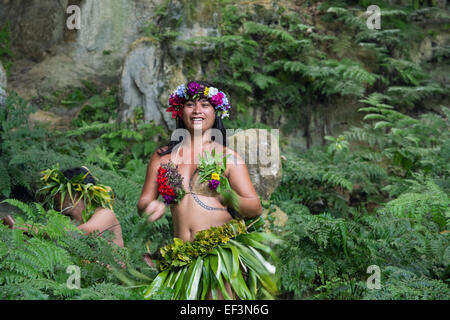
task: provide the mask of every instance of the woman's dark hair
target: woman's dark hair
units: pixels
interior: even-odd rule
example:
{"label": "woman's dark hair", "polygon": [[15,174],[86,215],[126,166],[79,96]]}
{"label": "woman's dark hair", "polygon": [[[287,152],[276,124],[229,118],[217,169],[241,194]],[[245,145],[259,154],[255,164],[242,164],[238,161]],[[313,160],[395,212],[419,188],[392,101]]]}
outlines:
{"label": "woman's dark hair", "polygon": [[[222,134],[222,138],[223,140],[221,144],[226,147],[226,139],[227,141],[226,133],[226,129],[223,124],[221,117],[216,113],[215,117],[215,121],[212,127],[214,129],[219,129]],[[160,152],[157,151],[158,155],[161,156],[171,153],[175,146],[183,141],[183,137],[181,136],[178,141],[172,139],[166,146],[167,150]],[[186,129],[185,125],[183,121],[180,117],[176,117],[176,129]],[[204,81],[190,81],[186,86],[186,87],[192,82],[196,82],[201,85],[209,87],[216,87],[212,83]],[[239,217],[238,212],[232,208],[227,207],[228,212],[230,213],[233,218]],[[215,142],[216,138],[213,134],[211,138]]]}
{"label": "woman's dark hair", "polygon": [[76,176],[81,175],[79,174],[84,174],[89,173],[83,181],[83,183],[90,183],[95,184],[95,180],[92,175],[91,175],[87,169],[80,167],[75,167],[77,168],[73,168],[67,169],[62,172],[65,177],[70,180],[71,179]]}

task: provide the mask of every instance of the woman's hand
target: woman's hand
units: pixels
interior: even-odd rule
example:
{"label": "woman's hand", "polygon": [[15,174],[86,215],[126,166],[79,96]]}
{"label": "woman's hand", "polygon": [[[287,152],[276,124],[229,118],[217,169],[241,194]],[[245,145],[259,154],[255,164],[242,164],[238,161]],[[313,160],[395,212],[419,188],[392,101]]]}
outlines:
{"label": "woman's hand", "polygon": [[166,206],[163,202],[156,200],[152,200],[146,207],[143,212],[143,214],[148,216],[148,221],[153,222],[159,219],[164,215]]}
{"label": "woman's hand", "polygon": [[11,215],[9,215],[0,220],[4,221],[2,222],[5,224],[10,228],[13,229],[14,227],[15,222]]}

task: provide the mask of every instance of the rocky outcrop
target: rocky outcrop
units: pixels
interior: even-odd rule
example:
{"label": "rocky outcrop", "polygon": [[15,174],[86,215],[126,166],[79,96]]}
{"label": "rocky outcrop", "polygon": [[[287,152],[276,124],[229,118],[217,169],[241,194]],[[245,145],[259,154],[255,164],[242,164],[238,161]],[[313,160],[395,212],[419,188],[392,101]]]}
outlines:
{"label": "rocky outcrop", "polygon": [[95,72],[98,78],[107,79],[118,79],[122,65],[124,57],[129,47],[138,35],[138,22],[142,20],[137,18],[138,15],[142,15],[146,11],[137,11],[135,6],[134,1],[124,0],[104,0],[100,1],[92,0],[84,0],[81,6],[81,26],[76,39],[76,46],[72,56],[77,63],[83,63],[86,67]]}
{"label": "rocky outcrop", "polygon": [[[11,76],[9,81],[10,89],[17,91],[23,98],[30,99],[36,96],[49,96],[56,91],[65,89],[69,87],[81,87],[83,79],[102,85],[116,84],[120,76],[124,57],[133,41],[139,37],[140,30],[154,12],[154,7],[161,1],[143,0],[104,0],[100,1],[90,0],[42,0],[10,1],[2,0],[0,4],[0,27],[3,27],[5,22],[9,22],[11,45],[15,58],[11,71]],[[69,5],[77,5],[80,9],[80,29],[69,30],[66,23],[73,13],[66,13]]]}
{"label": "rocky outcrop", "polygon": [[165,112],[160,106],[158,99],[161,91],[165,87],[166,72],[163,64],[161,51],[157,45],[149,38],[145,38],[140,40],[133,46],[133,50],[126,57],[122,73],[121,82],[122,119],[130,118],[137,107],[142,107],[144,111],[144,120],[147,122],[153,121],[159,125],[162,121],[165,116],[168,123],[170,115]]}
{"label": "rocky outcrop", "polygon": [[272,231],[271,230],[271,224],[276,228],[283,228],[287,223],[288,219],[288,215],[276,205],[272,205],[272,206],[268,208],[263,210],[262,217],[265,221],[264,229],[268,232]]}
{"label": "rocky outcrop", "polygon": [[[194,49],[182,44],[185,40],[200,36],[218,36],[218,14],[215,7],[211,3],[204,1],[193,1],[187,5],[179,1],[173,1],[165,19],[167,24],[161,23],[160,27],[169,29],[178,32],[177,41],[170,45],[163,45],[152,37],[142,37],[133,43],[125,59],[121,79],[121,120],[132,117],[133,111],[138,107],[142,107],[144,111],[144,117],[146,121],[153,121],[157,124],[163,124],[170,129],[174,129],[176,124],[169,113],[165,112],[170,94],[177,86],[191,79],[204,79],[209,78],[204,73],[206,68],[202,65],[201,56],[202,51],[207,51],[211,48]],[[178,26],[171,25],[172,21],[182,21]]]}
{"label": "rocky outcrop", "polygon": [[5,23],[8,23],[10,36],[11,48],[16,59],[28,59],[35,62],[43,61],[49,54],[50,48],[63,42],[64,32],[64,28],[66,17],[65,9],[70,1],[66,0],[53,1],[51,0],[2,0],[0,3],[0,27],[3,27]]}
{"label": "rocky outcrop", "polygon": [[30,114],[28,118],[28,122],[31,127],[33,127],[39,123],[44,124],[48,127],[59,130],[69,128],[71,117],[67,116],[61,116],[56,114],[52,112],[38,110],[35,112]]}
{"label": "rocky outcrop", "polygon": [[[119,117],[123,120],[130,118],[137,107],[143,107],[145,120],[165,125],[172,130],[176,124],[166,111],[169,93],[180,84],[186,82],[187,78],[204,78],[205,66],[199,61],[197,53],[179,44],[162,48],[160,43],[148,41],[148,37],[143,37],[143,28],[150,22],[158,24],[161,22],[154,18],[156,9],[164,0],[58,0],[22,0],[12,1],[0,0],[0,28],[8,23],[14,60],[8,86],[22,97],[28,100],[44,96],[52,100],[54,93],[77,87],[83,87],[83,82],[87,80],[95,85],[120,85],[122,111]],[[165,19],[168,23],[162,27],[179,32],[178,40],[182,41],[197,36],[218,36],[218,16],[217,9],[212,3],[196,0],[188,4],[178,1],[173,1]],[[67,24],[74,12],[67,12],[67,8],[73,5],[80,7],[80,29],[69,30]],[[178,20],[181,24],[171,25]]]}
{"label": "rocky outcrop", "polygon": [[278,185],[281,181],[282,171],[279,144],[279,137],[277,129],[269,131],[264,129],[249,129],[239,131],[227,138],[227,146],[237,152],[246,163],[250,177],[257,193],[264,199],[268,199]]}

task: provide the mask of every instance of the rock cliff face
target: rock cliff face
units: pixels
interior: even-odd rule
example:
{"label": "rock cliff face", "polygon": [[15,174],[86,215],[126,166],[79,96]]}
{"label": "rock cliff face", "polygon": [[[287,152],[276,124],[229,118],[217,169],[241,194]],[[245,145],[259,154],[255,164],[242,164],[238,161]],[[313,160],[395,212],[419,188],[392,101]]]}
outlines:
{"label": "rock cliff face", "polygon": [[154,121],[155,123],[159,123],[163,122],[163,118],[166,117],[166,123],[169,123],[169,116],[161,107],[158,98],[161,91],[164,90],[167,68],[164,67],[161,50],[149,39],[141,39],[133,46],[133,50],[126,56],[121,78],[121,90],[122,110],[121,119],[131,118],[136,107],[142,107],[144,111],[144,118],[146,122]]}
{"label": "rock cliff face", "polygon": [[[154,6],[159,4],[155,1],[141,0],[137,1],[119,0],[59,0],[10,1],[4,0],[0,2],[0,27],[5,26],[7,22],[10,30],[11,46],[15,58],[9,81],[11,90],[15,90],[25,98],[48,95],[55,91],[71,87],[81,86],[81,80],[87,80],[101,84],[115,84],[120,77],[124,58],[130,46],[139,36],[139,31],[152,15]],[[72,5],[77,5],[80,9],[80,29],[74,29],[70,30],[67,26],[67,21],[73,18],[74,12],[66,10]]]}
{"label": "rock cliff face", "polygon": [[[175,124],[170,115],[165,111],[170,93],[180,84],[194,78],[199,80],[208,77],[206,68],[202,65],[201,52],[189,49],[182,45],[175,43],[169,45],[164,42],[160,43],[152,37],[141,37],[132,44],[124,60],[121,78],[122,111],[120,116],[123,121],[131,116],[136,107],[143,107],[145,121],[153,121],[159,124],[163,124],[167,127],[173,129]],[[179,1],[173,1],[163,22],[158,22],[163,27],[167,27],[178,33],[176,40],[182,41],[201,36],[218,36],[218,14],[212,6],[206,1],[193,1],[188,5],[184,5]],[[208,47],[203,49],[207,51]]]}
{"label": "rock cliff face", "polygon": [[[160,0],[0,0],[0,28],[9,25],[12,52],[14,59],[8,80],[8,88],[16,91],[24,98],[51,97],[53,92],[75,87],[81,87],[84,80],[100,85],[120,87],[121,112],[118,116],[121,120],[130,118],[137,107],[143,107],[145,120],[165,125],[168,129],[174,128],[175,123],[165,111],[170,92],[180,84],[192,79],[211,79],[210,66],[215,63],[210,55],[210,49],[207,45],[195,49],[182,42],[198,36],[220,36],[219,25],[221,10],[215,1],[191,0],[175,0],[167,2]],[[323,136],[336,133],[342,129],[361,120],[361,115],[357,112],[358,106],[355,100],[343,99],[331,110],[326,110],[318,104],[316,114],[302,115],[305,120],[292,137],[300,148],[323,142]],[[259,9],[251,9],[256,21],[271,23],[279,19],[276,7],[280,4],[290,7],[300,6],[303,1],[254,1],[259,3]],[[425,37],[415,52],[411,53],[414,61],[428,61],[432,55],[433,48],[449,41],[447,36]],[[68,12],[68,7],[76,5],[80,10],[80,28],[72,30],[67,27],[67,21],[73,18],[73,12]],[[157,31],[170,31],[173,41],[165,41],[157,36],[151,38],[147,31],[152,28]],[[263,114],[263,108],[252,109],[255,121],[269,122],[273,119]],[[308,24],[315,25],[315,14],[307,14]],[[283,115],[280,123],[271,124],[278,128],[286,122],[288,116]]]}
{"label": "rock cliff face", "polygon": [[23,0],[2,0],[0,3],[0,26],[9,23],[12,48],[16,59],[28,59],[34,62],[38,62],[42,61],[49,56],[52,47],[63,42],[64,35],[65,15],[65,9],[68,4],[68,0],[55,1]]}
{"label": "rock cliff face", "polygon": [[[0,5],[0,28],[9,25],[12,51],[15,59],[9,80],[10,89],[18,92],[23,98],[30,99],[41,96],[50,96],[53,92],[71,87],[81,87],[84,80],[103,85],[121,85],[122,107],[120,118],[125,119],[131,115],[136,107],[144,107],[145,120],[174,127],[164,111],[168,94],[179,84],[186,81],[186,69],[198,71],[188,75],[201,77],[203,72],[199,62],[191,61],[193,55],[180,46],[162,48],[144,36],[143,28],[158,18],[155,12],[163,0],[101,0],[49,0],[15,1],[1,0]],[[204,1],[200,1],[194,6],[185,6],[179,1],[173,1],[167,21],[183,21],[177,26],[178,40],[185,40],[195,36],[217,36],[217,12]],[[71,30],[67,26],[67,21],[74,21],[74,12],[67,9],[75,4],[80,10],[80,28]]]}

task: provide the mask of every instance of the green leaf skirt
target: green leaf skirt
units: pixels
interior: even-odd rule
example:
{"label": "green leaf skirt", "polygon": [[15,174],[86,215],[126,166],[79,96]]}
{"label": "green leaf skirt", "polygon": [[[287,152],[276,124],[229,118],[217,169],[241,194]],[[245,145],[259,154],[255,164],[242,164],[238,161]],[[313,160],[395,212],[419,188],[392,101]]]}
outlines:
{"label": "green leaf skirt", "polygon": [[[231,299],[235,298],[243,300],[266,299],[273,299],[278,292],[278,280],[274,263],[277,259],[270,245],[281,241],[274,235],[264,232],[255,232],[247,233],[243,220],[234,220],[220,227],[213,227],[196,234],[194,241],[190,242],[175,238],[174,242],[160,249],[162,258],[158,263],[161,271],[148,286],[144,289],[143,294],[146,299],[158,299],[163,291],[165,299],[196,300],[207,300],[209,291],[213,299],[217,299],[220,291],[225,299]],[[231,297],[226,288],[225,282],[229,283],[235,297]]]}

